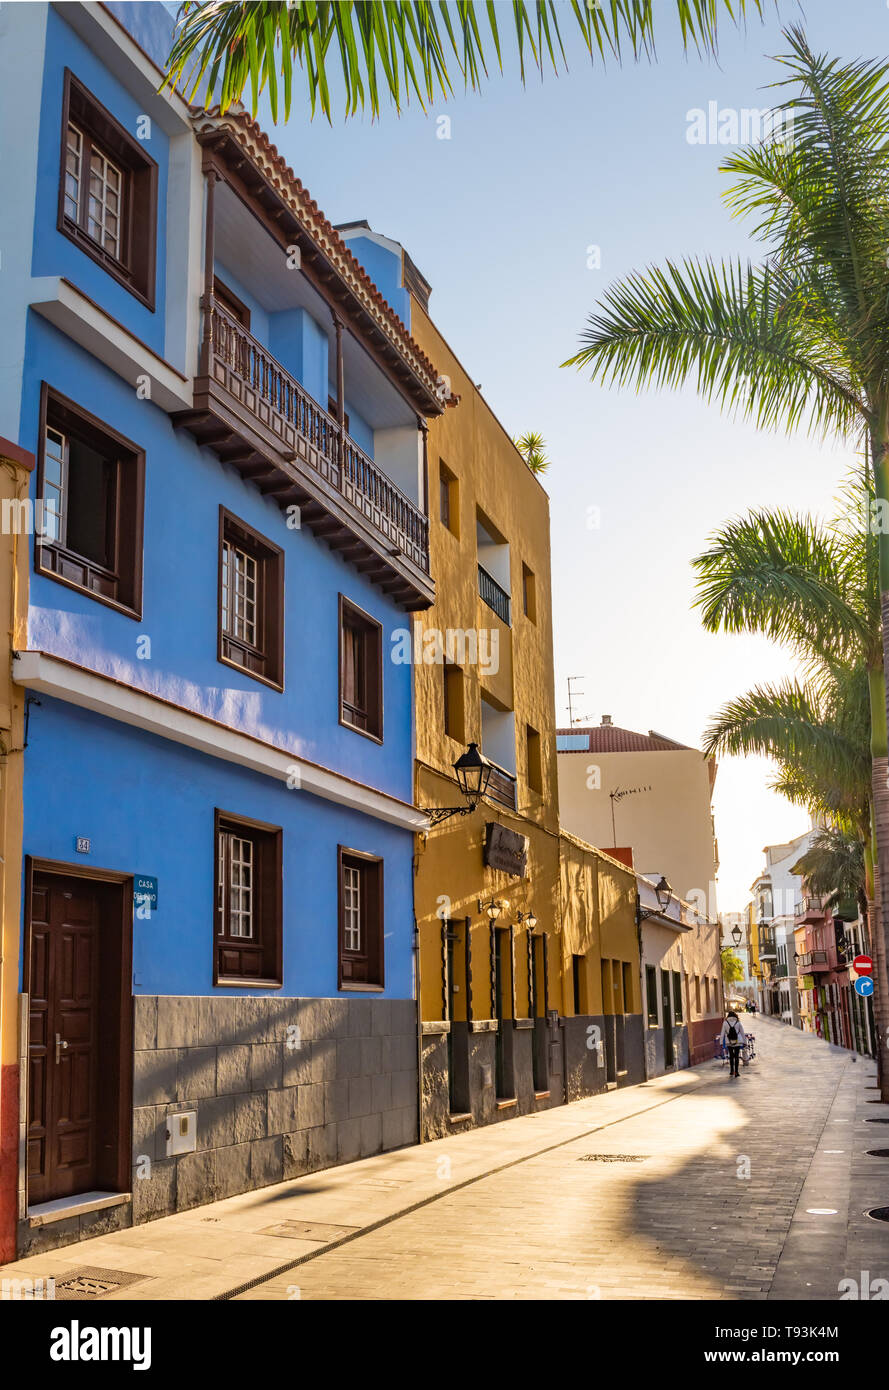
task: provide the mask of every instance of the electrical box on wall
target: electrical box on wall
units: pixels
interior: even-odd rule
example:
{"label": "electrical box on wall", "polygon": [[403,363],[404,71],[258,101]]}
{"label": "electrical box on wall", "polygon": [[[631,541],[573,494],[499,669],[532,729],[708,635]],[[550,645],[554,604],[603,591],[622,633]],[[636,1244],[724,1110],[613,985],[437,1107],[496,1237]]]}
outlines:
{"label": "electrical box on wall", "polygon": [[167,1156],[193,1152],[196,1150],[196,1110],[175,1112],[168,1115],[166,1125],[166,1150]]}

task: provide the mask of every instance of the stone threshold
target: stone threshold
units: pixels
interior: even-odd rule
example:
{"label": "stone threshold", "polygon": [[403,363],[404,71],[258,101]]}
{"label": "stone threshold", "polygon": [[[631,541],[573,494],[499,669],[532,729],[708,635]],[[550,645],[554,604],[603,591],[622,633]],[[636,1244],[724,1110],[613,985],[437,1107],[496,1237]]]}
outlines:
{"label": "stone threshold", "polygon": [[31,1227],[40,1227],[75,1216],[79,1216],[103,1209],[132,1202],[132,1193],[116,1193],[100,1191],[91,1191],[30,1206],[27,1210],[27,1219]]}

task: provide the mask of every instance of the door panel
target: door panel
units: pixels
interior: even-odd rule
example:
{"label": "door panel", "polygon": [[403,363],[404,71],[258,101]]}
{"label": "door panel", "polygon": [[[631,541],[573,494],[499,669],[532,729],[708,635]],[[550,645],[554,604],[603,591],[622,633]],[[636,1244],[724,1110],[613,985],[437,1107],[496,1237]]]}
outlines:
{"label": "door panel", "polygon": [[89,1190],[96,1186],[99,995],[99,948],[102,919],[103,887],[84,879],[35,874],[31,898],[29,993],[30,997],[28,1171],[29,1200],[32,1204]]}

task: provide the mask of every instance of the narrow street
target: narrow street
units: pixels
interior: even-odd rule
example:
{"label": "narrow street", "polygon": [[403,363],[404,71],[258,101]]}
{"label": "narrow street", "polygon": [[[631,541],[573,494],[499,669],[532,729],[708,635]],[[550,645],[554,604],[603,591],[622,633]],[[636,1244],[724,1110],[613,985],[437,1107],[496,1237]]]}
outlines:
{"label": "narrow street", "polygon": [[734,1082],[717,1062],[551,1111],[319,1173],[10,1265],[1,1274],[53,1277],[58,1285],[75,1270],[131,1277],[102,1299],[616,1299],[837,1300],[840,1280],[889,1277],[887,1227],[863,1215],[867,1208],[888,1202],[889,1161],[864,1152],[887,1142],[889,1109],[874,1101],[874,1065],[806,1034],[757,1017],[757,1058]]}

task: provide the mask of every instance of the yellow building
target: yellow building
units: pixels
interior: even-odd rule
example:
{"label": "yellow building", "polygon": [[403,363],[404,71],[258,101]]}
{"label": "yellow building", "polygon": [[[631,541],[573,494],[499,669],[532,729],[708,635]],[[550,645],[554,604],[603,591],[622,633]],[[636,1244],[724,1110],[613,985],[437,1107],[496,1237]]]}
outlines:
{"label": "yellow building", "polygon": [[459,403],[431,425],[427,448],[430,503],[430,568],[436,583],[436,603],[415,620],[416,803],[423,808],[461,804],[453,764],[473,742],[494,766],[485,799],[475,812],[446,819],[418,842],[415,896],[420,952],[424,1122],[426,1136],[443,1134],[468,1122],[481,1123],[562,1101],[563,1085],[558,1026],[562,1003],[558,921],[559,850],[555,747],[548,497],[415,296],[410,330],[422,349],[434,357]]}
{"label": "yellow building", "polygon": [[[429,285],[399,244],[356,221],[338,229],[442,375],[442,398],[450,407],[429,425],[417,494],[428,503],[430,566],[436,593],[434,605],[412,619],[416,739],[415,803],[431,813],[430,830],[417,838],[415,875],[421,1041],[423,1137],[430,1138],[559,1104],[566,1099],[642,1079],[638,937],[633,872],[559,830],[548,497],[428,313]],[[455,776],[455,764],[475,744],[486,763],[487,791],[471,812]]]}
{"label": "yellow building", "polygon": [[0,624],[0,863],[0,903],[2,939],[0,962],[0,1263],[16,1258],[15,1235],[19,1202],[17,1175],[19,1171],[19,1149],[23,1129],[20,1100],[19,952],[21,912],[22,792],[25,692],[11,680],[13,657],[27,612],[29,527],[26,507],[17,507],[27,499],[29,475],[34,466],[34,456],[7,440],[0,437],[0,612],[5,616]]}

